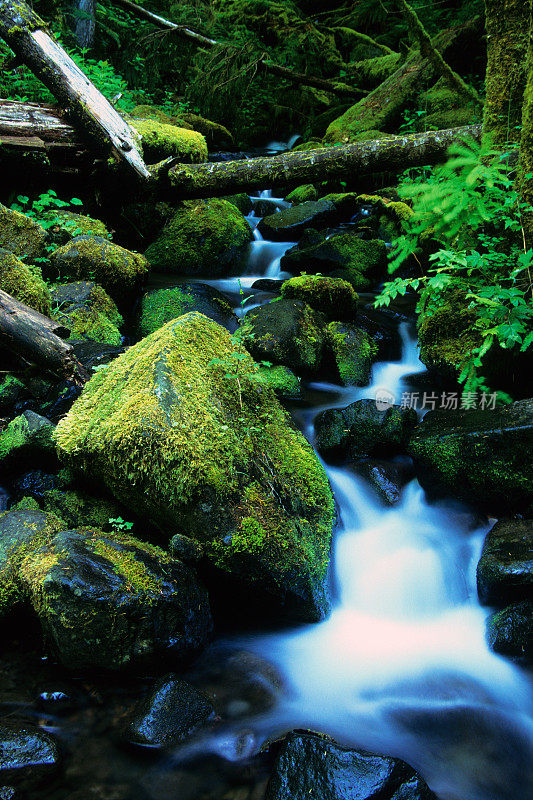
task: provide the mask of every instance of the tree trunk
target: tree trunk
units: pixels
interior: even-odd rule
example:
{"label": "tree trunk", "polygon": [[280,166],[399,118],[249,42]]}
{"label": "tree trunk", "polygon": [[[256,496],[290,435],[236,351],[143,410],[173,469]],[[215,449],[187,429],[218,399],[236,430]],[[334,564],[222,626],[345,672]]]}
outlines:
{"label": "tree trunk", "polygon": [[381,172],[400,172],[408,168],[436,163],[445,159],[448,148],[453,142],[466,138],[480,139],[482,126],[468,126],[462,128],[369,141],[363,144],[339,146],[314,150],[292,152],[277,156],[225,162],[190,165],[177,164],[169,169],[170,194],[174,199],[201,198],[224,195],[266,187],[288,187],[336,178],[351,178]]}
{"label": "tree trunk", "polygon": [[28,362],[36,364],[79,385],[83,385],[90,377],[88,372],[78,361],[71,346],[60,337],[70,334],[68,329],[15,299],[0,289],[0,343],[8,349]]}
{"label": "tree trunk", "polygon": [[138,176],[148,180],[150,175],[139,151],[137,141],[128,125],[106,99],[91,83],[70,57],[47,33],[45,23],[21,0],[0,0],[0,35],[17,55],[48,88],[66,109],[85,136],[92,149],[101,153],[113,153]]}
{"label": "tree trunk", "polygon": [[95,18],[96,10],[95,5],[95,0],[71,0],[70,25],[80,49],[88,49],[92,47],[94,43],[95,27]]}
{"label": "tree trunk", "polygon": [[526,63],[531,5],[531,0],[485,0],[486,12],[487,53],[486,96],[483,124],[483,136],[489,140],[491,145],[502,149],[508,142],[519,142],[523,98],[526,80]]}
{"label": "tree trunk", "polygon": [[[258,70],[276,75],[299,85],[308,85],[342,97],[360,97],[364,92],[346,85],[339,81],[334,81],[297,72],[286,67],[272,63],[265,56],[258,61],[256,65]],[[167,30],[200,46],[209,49],[217,46],[219,42],[196,32],[186,26],[179,25],[138,5],[130,0],[111,0],[112,4],[116,5],[126,10],[136,17],[150,22],[161,29]]]}
{"label": "tree trunk", "polygon": [[527,80],[524,95],[518,178],[518,187],[522,202],[527,204],[522,214],[524,237],[526,249],[533,248],[533,9],[530,17],[529,40],[527,63]]}

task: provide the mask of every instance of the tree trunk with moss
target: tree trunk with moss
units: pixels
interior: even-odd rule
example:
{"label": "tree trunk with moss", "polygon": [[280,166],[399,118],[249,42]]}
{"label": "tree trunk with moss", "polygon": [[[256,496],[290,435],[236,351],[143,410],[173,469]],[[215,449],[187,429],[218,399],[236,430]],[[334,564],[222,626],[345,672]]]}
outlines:
{"label": "tree trunk with moss", "polygon": [[522,201],[527,204],[522,214],[525,243],[527,248],[533,248],[533,10],[532,8],[530,22],[529,43],[527,63],[527,78],[524,95],[518,178],[518,188]]}
{"label": "tree trunk with moss", "polygon": [[485,0],[486,12],[487,53],[486,96],[483,124],[483,136],[489,139],[492,146],[502,148],[509,142],[518,142],[520,138],[520,128],[522,116],[522,105],[526,80],[526,61],[532,0]]}

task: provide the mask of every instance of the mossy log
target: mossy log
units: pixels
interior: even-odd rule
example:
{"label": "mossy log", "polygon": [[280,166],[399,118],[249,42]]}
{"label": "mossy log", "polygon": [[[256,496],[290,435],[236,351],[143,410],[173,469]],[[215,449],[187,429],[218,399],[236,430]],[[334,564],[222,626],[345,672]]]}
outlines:
{"label": "mossy log", "polygon": [[[306,85],[343,97],[360,97],[364,92],[343,83],[301,73],[272,62],[264,55],[257,61],[256,68],[260,71],[271,73],[299,85]],[[138,18],[150,22],[160,29],[169,31],[202,47],[210,49],[220,44],[217,41],[201,34],[186,26],[175,23],[129,0],[111,0],[112,4],[119,6]]]}
{"label": "mossy log", "polygon": [[69,329],[16,300],[4,291],[0,290],[0,345],[31,363],[36,364],[79,385],[83,385],[90,376],[77,359],[71,346],[61,337],[70,335]]}
{"label": "mossy log", "polygon": [[129,126],[90,81],[65,51],[47,32],[45,22],[22,0],[0,0],[0,35],[23,63],[42,81],[63,106],[86,139],[90,147],[101,154],[113,154],[138,176],[146,180],[151,176],[142,158],[137,141]]}
{"label": "mossy log", "polygon": [[[169,192],[174,199],[203,198],[230,194],[265,187],[289,187],[341,177],[347,179],[380,172],[401,172],[407,168],[437,163],[445,159],[449,146],[456,141],[472,138],[479,141],[481,134],[481,126],[468,126],[460,128],[374,140],[361,144],[321,148],[316,150],[291,152],[277,156],[193,165],[176,164],[168,170]],[[159,169],[160,180],[163,172]]]}

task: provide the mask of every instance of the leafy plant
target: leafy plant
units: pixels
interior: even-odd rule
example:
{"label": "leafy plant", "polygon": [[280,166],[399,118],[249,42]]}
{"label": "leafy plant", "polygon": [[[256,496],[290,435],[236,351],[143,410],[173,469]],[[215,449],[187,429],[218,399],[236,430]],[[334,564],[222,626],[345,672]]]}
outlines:
{"label": "leafy plant", "polygon": [[135,523],[126,521],[120,516],[116,518],[109,518],[108,522],[112,527],[114,531],[119,532],[126,532],[130,531],[133,527]]}

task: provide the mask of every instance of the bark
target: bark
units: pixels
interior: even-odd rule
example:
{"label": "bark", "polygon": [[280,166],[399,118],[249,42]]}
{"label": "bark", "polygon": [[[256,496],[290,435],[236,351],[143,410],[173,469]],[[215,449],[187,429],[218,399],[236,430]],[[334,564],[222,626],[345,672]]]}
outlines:
{"label": "bark", "polygon": [[[343,97],[360,97],[364,92],[350,87],[342,83],[304,74],[271,62],[264,56],[255,64],[258,70],[276,75],[299,85],[307,85]],[[167,30],[202,47],[210,49],[219,44],[217,41],[198,33],[186,26],[179,25],[138,5],[130,0],[111,0],[112,4],[119,6],[138,18],[146,20],[163,30]]]}
{"label": "bark", "polygon": [[518,178],[518,188],[521,199],[526,205],[522,214],[525,247],[528,249],[533,248],[533,9],[530,18],[530,28],[527,67],[527,80],[524,95]]}
{"label": "bark", "polygon": [[412,31],[419,44],[420,52],[430,61],[437,72],[445,78],[449,85],[468,100],[482,106],[483,102],[479,95],[473,88],[469,87],[461,77],[447,64],[442,55],[433,45],[430,37],[420,21],[416,13],[410,5],[404,0],[398,0],[400,7],[403,11],[406,17],[408,25]]}
{"label": "bark", "polygon": [[137,140],[128,125],[106,99],[91,83],[70,57],[47,33],[45,23],[21,0],[0,0],[0,35],[15,53],[47,87],[67,110],[74,123],[80,128],[91,148],[100,153],[113,154],[135,174],[147,180],[150,176],[139,150]]}
{"label": "bark", "polygon": [[[479,140],[481,135],[481,126],[468,126],[461,128],[370,141],[363,144],[339,146],[308,151],[292,152],[273,157],[193,165],[178,164],[170,167],[168,174],[170,188],[169,193],[174,199],[201,198],[230,194],[259,188],[280,186],[289,187],[337,178],[354,179],[359,176],[382,172],[400,172],[410,167],[432,164],[444,160],[449,146],[455,141],[470,137]],[[159,181],[164,179],[159,165]]]}
{"label": "bark", "polygon": [[71,0],[71,13],[70,11],[71,26],[77,42],[81,49],[88,49],[92,47],[94,43],[95,27],[95,0]]}
{"label": "bark", "polygon": [[483,124],[483,135],[495,147],[502,148],[509,142],[519,142],[523,99],[526,80],[526,63],[531,5],[531,0],[485,0],[486,12],[487,53],[486,95]]}
{"label": "bark", "polygon": [[18,301],[0,289],[0,343],[8,349],[28,362],[38,365],[79,385],[83,385],[91,376],[76,358],[72,346],[61,337],[69,334],[69,330],[63,326]]}

